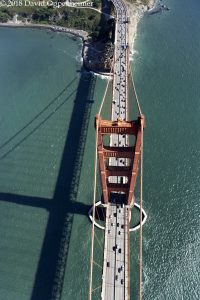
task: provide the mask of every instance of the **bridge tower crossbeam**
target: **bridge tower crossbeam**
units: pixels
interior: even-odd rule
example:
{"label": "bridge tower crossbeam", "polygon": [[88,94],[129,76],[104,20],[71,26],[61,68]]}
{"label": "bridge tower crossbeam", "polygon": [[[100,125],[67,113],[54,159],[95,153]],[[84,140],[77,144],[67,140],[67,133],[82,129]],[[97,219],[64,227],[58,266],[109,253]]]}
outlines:
{"label": "bridge tower crossbeam", "polygon": [[[139,116],[137,120],[133,121],[123,121],[119,119],[116,121],[104,120],[97,114],[95,122],[96,129],[98,132],[97,148],[99,163],[101,181],[102,189],[102,201],[105,205],[110,201],[110,197],[111,193],[115,192],[125,194],[125,204],[129,205],[133,205],[134,191],[138,170],[139,161],[141,153],[141,128],[144,124],[144,115]],[[107,135],[111,136],[113,134],[118,135],[135,136],[135,144],[132,146],[120,147],[108,146],[104,144],[103,139],[104,136]],[[127,159],[126,161],[127,163],[122,166],[120,165],[114,166],[109,163],[109,158],[123,159]],[[117,177],[117,180],[113,183],[110,178]]]}

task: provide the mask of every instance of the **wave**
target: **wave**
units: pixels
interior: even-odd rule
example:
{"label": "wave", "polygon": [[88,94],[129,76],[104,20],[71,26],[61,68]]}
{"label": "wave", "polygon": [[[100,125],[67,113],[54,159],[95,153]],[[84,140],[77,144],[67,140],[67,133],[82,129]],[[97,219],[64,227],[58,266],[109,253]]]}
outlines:
{"label": "wave", "polygon": [[78,52],[73,58],[75,58],[76,61],[80,63],[81,62],[82,63],[83,62],[82,51],[82,50]]}
{"label": "wave", "polygon": [[131,61],[135,60],[133,59],[139,56],[139,51],[135,49],[134,49],[130,52],[129,59]]}
{"label": "wave", "polygon": [[94,75],[102,79],[103,80],[110,80],[108,81],[112,80],[112,76],[108,75],[105,75],[101,74],[91,71]]}
{"label": "wave", "polygon": [[145,290],[145,287],[148,286],[149,282],[150,282],[151,270],[151,269],[144,265],[142,270],[143,272],[143,290]]}

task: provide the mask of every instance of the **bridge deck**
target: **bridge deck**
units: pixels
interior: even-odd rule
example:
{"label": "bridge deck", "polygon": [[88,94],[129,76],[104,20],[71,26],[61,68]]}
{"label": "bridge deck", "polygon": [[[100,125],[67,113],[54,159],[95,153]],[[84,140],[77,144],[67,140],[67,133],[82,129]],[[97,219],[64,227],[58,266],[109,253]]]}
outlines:
{"label": "bridge deck", "polygon": [[[129,53],[128,46],[128,23],[126,23],[127,19],[127,10],[125,4],[120,0],[113,0],[117,15],[116,19],[115,40],[114,66],[113,69],[113,85],[112,108],[112,120],[115,121],[119,118],[123,120],[127,120],[128,116],[128,69],[129,67],[128,62],[129,58],[128,57]],[[111,137],[111,146],[118,146],[120,147],[127,146],[127,135],[119,135],[113,134]],[[121,166],[125,165],[125,159],[112,159],[111,165],[116,165]]]}
{"label": "bridge deck", "polygon": [[[130,261],[129,252],[129,208],[124,205],[109,202],[107,206],[106,219],[104,254],[104,258],[102,292],[102,300],[130,300],[129,287],[130,270],[129,265]],[[115,7],[117,16],[116,19],[115,42],[114,64],[113,71],[113,86],[112,109],[112,120],[114,121],[120,118],[127,121],[128,115],[128,72],[129,65],[128,34],[127,11],[125,4],[120,0],[112,0]],[[116,147],[123,147],[127,146],[127,136],[112,134],[111,136],[110,145]],[[126,159],[114,158],[110,158],[109,165],[114,166],[126,166]],[[120,180],[120,177],[116,177],[111,180],[114,183]]]}
{"label": "bridge deck", "polygon": [[103,283],[102,292],[102,299],[117,300],[126,300],[130,299],[129,296],[129,227],[127,223],[127,220],[129,216],[129,209],[127,206],[119,204],[109,203],[107,208],[106,219],[106,225],[104,255]]}

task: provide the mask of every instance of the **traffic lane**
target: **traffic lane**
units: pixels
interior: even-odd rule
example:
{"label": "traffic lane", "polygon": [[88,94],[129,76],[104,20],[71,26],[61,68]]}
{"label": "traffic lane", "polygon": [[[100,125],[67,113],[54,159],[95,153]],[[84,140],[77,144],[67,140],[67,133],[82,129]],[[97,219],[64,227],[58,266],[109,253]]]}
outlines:
{"label": "traffic lane", "polygon": [[124,287],[125,286],[121,285],[121,275],[119,271],[120,269],[121,271],[121,263],[122,257],[121,253],[123,249],[123,243],[121,240],[121,236],[119,239],[118,230],[119,232],[119,227],[121,224],[121,218],[119,218],[119,212],[116,208],[116,223],[115,221],[116,227],[116,244],[115,255],[116,253],[115,260],[116,260],[115,263],[116,267],[115,272],[116,270],[115,277],[115,299],[123,299],[124,291]]}
{"label": "traffic lane", "polygon": [[[117,214],[117,225],[119,225],[117,231],[117,236],[118,252],[116,258],[116,268],[118,272],[118,285],[119,285],[122,292],[122,294],[118,296],[120,296],[122,300],[122,298],[124,294],[124,271],[122,267],[124,263],[124,247],[123,240],[124,242],[123,235],[124,235],[123,232],[125,230],[120,227],[123,225],[123,210],[119,209]],[[119,212],[120,210],[121,212],[120,214]],[[120,235],[119,233],[120,231]]]}
{"label": "traffic lane", "polygon": [[[116,258],[117,262],[116,262],[118,273],[119,280],[118,281],[118,290],[119,288],[121,292],[119,293],[117,298],[115,299],[123,299],[124,297],[124,281],[120,281],[123,279],[123,275],[122,264],[124,264],[124,254],[123,256],[124,251],[123,238],[122,239],[124,229],[121,228],[121,225],[123,225],[123,209],[120,209],[121,213],[119,213],[119,209],[117,209],[118,213],[117,214],[117,224],[119,225],[118,228],[117,236],[118,252]],[[120,230],[120,234],[119,236],[119,232]]]}
{"label": "traffic lane", "polygon": [[[107,253],[106,258],[106,277],[104,278],[105,282],[105,291],[106,299],[114,299],[114,282],[113,278],[115,273],[114,266],[113,252],[111,250],[113,242],[115,242],[115,232],[114,234],[113,229],[115,227],[111,226],[111,224],[113,222],[112,218],[108,218],[107,221],[108,230],[110,230],[110,232],[107,236],[107,248],[105,249]],[[109,204],[108,210],[109,208],[109,216],[113,214],[112,209],[112,208]],[[109,268],[107,265],[108,261],[111,265]]]}

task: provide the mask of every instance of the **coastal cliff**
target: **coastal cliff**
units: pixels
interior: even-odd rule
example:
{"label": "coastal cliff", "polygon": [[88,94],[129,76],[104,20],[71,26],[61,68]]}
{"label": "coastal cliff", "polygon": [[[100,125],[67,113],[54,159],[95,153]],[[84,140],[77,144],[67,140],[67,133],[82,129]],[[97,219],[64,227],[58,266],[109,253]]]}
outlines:
{"label": "coastal cliff", "polygon": [[[106,0],[103,7],[107,6],[106,7],[107,11],[107,14],[109,9],[110,19],[112,21],[112,25],[109,29],[110,36],[105,37],[101,39],[97,39],[97,41],[93,41],[89,43],[85,43],[84,48],[84,66],[88,69],[106,75],[104,74],[110,75],[111,70],[113,62],[114,46],[114,41],[115,21],[115,12],[114,7],[111,1]],[[129,41],[130,55],[133,55],[134,42],[137,30],[138,23],[144,14],[146,12],[150,9],[154,7],[156,0],[132,0],[134,1],[128,0],[130,1],[123,1],[126,3],[129,19]]]}
{"label": "coastal cliff", "polygon": [[[84,7],[84,9],[78,8],[67,7],[59,9],[58,8],[54,9],[51,7],[0,7],[0,26],[23,27],[46,29],[70,33],[83,39],[83,49],[82,53],[83,57],[83,64],[86,69],[101,73],[110,73],[113,61],[114,45],[115,19],[115,10],[112,1],[104,0],[96,0],[93,5],[96,7]],[[129,41],[130,55],[133,54],[134,41],[137,29],[137,24],[146,11],[154,7],[155,0],[125,0],[129,18]]]}

